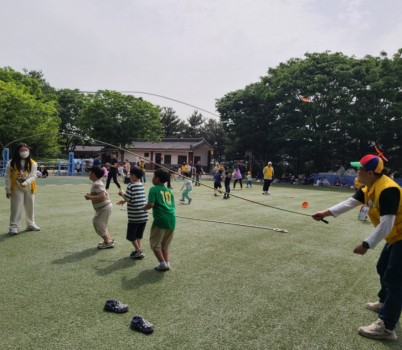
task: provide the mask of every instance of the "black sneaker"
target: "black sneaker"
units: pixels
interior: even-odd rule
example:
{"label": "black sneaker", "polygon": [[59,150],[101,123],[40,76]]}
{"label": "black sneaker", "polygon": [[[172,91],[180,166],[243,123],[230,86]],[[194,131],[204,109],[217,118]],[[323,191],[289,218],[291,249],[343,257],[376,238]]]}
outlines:
{"label": "black sneaker", "polygon": [[117,313],[124,313],[128,311],[128,305],[126,304],[124,304],[117,300],[107,300],[104,306],[104,311],[112,312]]}
{"label": "black sneaker", "polygon": [[131,322],[130,328],[134,330],[136,330],[145,334],[149,334],[153,332],[154,330],[154,326],[150,322],[139,316],[134,316]]}

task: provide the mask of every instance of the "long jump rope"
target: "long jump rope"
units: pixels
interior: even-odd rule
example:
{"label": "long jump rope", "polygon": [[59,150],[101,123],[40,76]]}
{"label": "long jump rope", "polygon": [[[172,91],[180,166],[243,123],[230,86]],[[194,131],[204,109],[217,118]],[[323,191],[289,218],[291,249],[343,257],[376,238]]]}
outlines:
{"label": "long jump rope", "polygon": [[[93,141],[128,153],[138,157],[144,159],[147,163],[155,165],[167,171],[172,174],[179,176],[179,177],[191,179],[190,177],[186,177],[179,173],[175,172],[168,168],[156,163],[149,159],[141,156],[129,150],[123,148],[119,146],[115,145],[99,140],[92,138],[87,138],[81,135],[69,133],[60,132],[57,134],[65,136],[75,137],[89,141]],[[243,224],[222,221],[196,218],[180,216],[177,215],[178,218],[192,220],[231,225],[269,230],[277,232],[282,232],[286,233],[289,231],[285,229]],[[293,214],[311,217],[311,215],[290,210],[277,207],[249,199],[233,194],[231,196],[248,202],[281,211],[286,212]],[[8,146],[13,143],[27,139],[27,138],[40,136],[47,133],[43,133],[15,140],[7,144],[4,148]],[[200,182],[198,184],[205,187],[209,189],[215,190],[213,187]],[[322,218],[321,220],[328,225],[328,221]]]}

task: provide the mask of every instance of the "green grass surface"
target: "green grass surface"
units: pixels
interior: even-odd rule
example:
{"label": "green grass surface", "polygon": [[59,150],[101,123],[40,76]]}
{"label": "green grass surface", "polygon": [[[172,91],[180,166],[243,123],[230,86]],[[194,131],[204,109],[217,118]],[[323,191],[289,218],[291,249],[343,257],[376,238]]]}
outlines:
{"label": "green grass surface", "polygon": [[[149,247],[149,222],[144,240],[145,259],[138,261],[127,258],[132,249],[125,239],[127,213],[115,205],[110,222],[110,230],[117,242],[115,249],[98,251],[95,247],[99,239],[92,227],[93,208],[83,197],[90,187],[90,181],[85,177],[52,177],[38,180],[38,192],[36,204],[36,220],[41,232],[24,232],[16,236],[8,236],[9,203],[3,192],[0,201],[0,262],[2,269],[0,280],[1,349],[285,349],[402,349],[402,342],[377,342],[359,336],[356,329],[375,320],[377,316],[363,307],[367,301],[375,301],[379,285],[375,269],[380,247],[363,256],[352,254],[353,248],[372,231],[371,224],[357,221],[357,211],[350,212],[337,219],[329,218],[329,225],[314,221],[308,217],[261,206],[236,198],[225,200],[213,196],[213,191],[205,187],[194,187],[191,206],[178,202],[181,182],[173,182],[177,205],[177,215],[230,222],[287,229],[288,233],[177,218],[177,227],[171,248],[172,271],[164,273],[153,271],[156,261]],[[279,208],[306,214],[325,208],[351,195],[349,190],[318,189],[304,186],[271,186],[271,196],[261,196],[261,184],[254,184],[253,189],[235,190],[233,194]],[[155,333],[148,336],[130,330],[128,326],[133,315],[141,315],[155,325]],[[129,304],[129,313],[120,315],[103,312],[103,305],[107,299],[117,299]],[[116,187],[112,183],[110,193],[114,203],[119,199]],[[300,208],[303,201],[309,201],[308,209]],[[396,332],[401,339],[402,332],[399,324]]]}

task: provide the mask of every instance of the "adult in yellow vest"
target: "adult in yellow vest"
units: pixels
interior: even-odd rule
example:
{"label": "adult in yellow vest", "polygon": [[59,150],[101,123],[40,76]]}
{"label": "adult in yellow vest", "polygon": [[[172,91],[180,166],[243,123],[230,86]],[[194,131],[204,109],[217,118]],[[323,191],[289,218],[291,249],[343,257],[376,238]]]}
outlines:
{"label": "adult in yellow vest", "polygon": [[5,179],[6,198],[10,199],[11,214],[10,212],[9,235],[15,235],[19,233],[23,210],[25,210],[25,214],[27,222],[27,231],[39,231],[40,229],[36,224],[34,218],[34,202],[36,189],[37,164],[30,156],[30,148],[25,144],[19,144],[15,149],[11,159],[6,166]]}
{"label": "adult in yellow vest", "polygon": [[359,168],[357,175],[359,184],[365,185],[356,191],[354,195],[346,200],[325,210],[314,213],[312,217],[316,220],[320,220],[325,217],[331,215],[335,217],[363,204],[368,207],[368,215],[375,228],[373,232],[352,251],[357,254],[364,255],[370,249],[374,249],[383,238],[386,242],[377,264],[377,271],[380,277],[380,290],[378,294],[379,301],[366,304],[366,308],[379,313],[379,318],[373,323],[367,326],[359,327],[358,332],[363,336],[374,339],[397,340],[394,329],[399,320],[402,308],[402,188],[390,178],[386,176],[383,161],[379,156],[369,154],[361,158],[359,162],[351,162],[352,166]]}
{"label": "adult in yellow vest", "polygon": [[263,168],[263,177],[264,181],[263,188],[263,192],[262,194],[268,195],[269,188],[273,180],[274,173],[274,169],[272,165],[272,162],[268,161],[267,166]]}

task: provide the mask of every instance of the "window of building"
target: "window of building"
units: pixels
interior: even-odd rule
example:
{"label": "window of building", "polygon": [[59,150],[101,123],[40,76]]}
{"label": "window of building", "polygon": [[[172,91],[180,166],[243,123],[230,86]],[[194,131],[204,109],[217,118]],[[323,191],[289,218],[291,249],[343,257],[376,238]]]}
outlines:
{"label": "window of building", "polygon": [[187,156],[183,155],[179,155],[178,158],[178,163],[180,166],[183,162],[187,162]]}
{"label": "window of building", "polygon": [[164,164],[169,164],[170,166],[171,162],[171,155],[164,155]]}
{"label": "window of building", "polygon": [[147,151],[145,154],[144,152],[144,157],[147,158],[149,158],[149,154]]}

